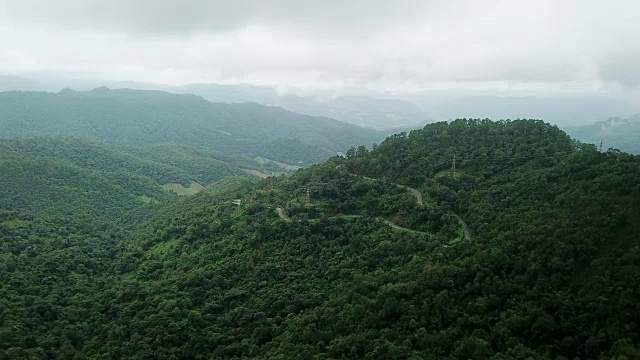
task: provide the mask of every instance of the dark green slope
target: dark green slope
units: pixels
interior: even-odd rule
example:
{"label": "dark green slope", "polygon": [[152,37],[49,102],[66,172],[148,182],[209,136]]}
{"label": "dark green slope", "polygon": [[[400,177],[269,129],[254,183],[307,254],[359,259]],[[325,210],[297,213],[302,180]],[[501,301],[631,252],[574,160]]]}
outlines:
{"label": "dark green slope", "polygon": [[[625,354],[626,344],[638,343],[640,332],[636,325],[640,317],[636,305],[640,299],[637,285],[640,275],[640,157],[616,151],[598,152],[595,146],[575,142],[555,127],[538,121],[493,122],[476,120],[458,120],[451,123],[433,124],[407,135],[391,137],[372,152],[352,150],[345,166],[350,170],[412,185],[422,190],[435,202],[445,204],[466,220],[473,234],[474,242],[469,250],[478,251],[466,260],[475,268],[461,284],[467,290],[453,290],[448,312],[454,316],[446,328],[465,333],[476,341],[487,342],[493,354],[508,348],[523,355],[531,350],[543,357],[609,358],[612,353]],[[638,356],[637,350],[628,350],[628,359]],[[456,157],[456,173],[451,169],[454,153]]]}
{"label": "dark green slope", "polygon": [[113,151],[98,145],[41,139],[30,141],[0,141],[0,359],[73,358],[77,344],[82,343],[85,332],[105,319],[95,308],[96,299],[105,289],[113,286],[109,276],[111,264],[122,251],[121,242],[131,230],[134,224],[147,216],[156,207],[143,201],[143,196],[168,201],[171,197],[151,178],[132,172],[124,166],[114,168],[120,157],[111,158]]}
{"label": "dark green slope", "polygon": [[[241,207],[227,202],[203,201],[151,225],[136,236],[138,247],[131,249],[125,263],[134,265],[120,291],[130,290],[129,301],[110,300],[119,315],[113,315],[121,330],[115,332],[108,348],[123,356],[197,357],[205,352],[217,358],[414,358],[470,359],[633,358],[640,354],[637,304],[640,299],[640,246],[638,239],[640,219],[640,158],[623,153],[595,151],[595,147],[574,142],[555,127],[536,121],[499,122],[462,120],[447,124],[433,124],[408,136],[393,137],[372,152],[352,151],[350,160],[337,158],[326,164],[303,171],[289,179],[264,181],[259,189],[243,195]],[[471,227],[473,241],[459,241],[459,227],[450,213],[459,214]],[[423,191],[426,205],[418,208],[411,194],[394,186],[399,181]],[[346,174],[346,170],[388,179],[381,182]],[[293,220],[278,219],[274,209],[281,206]],[[455,176],[450,168],[454,150],[458,156]],[[131,317],[137,325],[135,333],[125,331]],[[432,166],[408,167],[412,158]],[[406,230],[389,227],[388,220],[401,222]],[[303,205],[309,188],[311,204]],[[382,173],[370,170],[374,163]],[[172,308],[159,314],[156,309]]]}
{"label": "dark green slope", "polygon": [[88,92],[62,91],[58,93],[30,92],[0,92],[0,132],[3,137],[58,136],[83,137],[118,145],[146,145],[170,143],[192,146],[225,154],[257,155],[288,163],[301,163],[307,164],[321,161],[351,146],[363,143],[368,144],[382,140],[383,135],[377,131],[346,124],[332,119],[300,115],[277,108],[248,103],[244,104],[211,103],[197,96],[171,94],[159,91],[113,90],[99,88]]}
{"label": "dark green slope", "polygon": [[[287,177],[271,178],[254,185],[241,178],[228,178],[192,198],[166,199],[129,224],[92,232],[85,242],[66,245],[70,235],[38,226],[37,231],[55,239],[30,248],[33,221],[25,223],[16,212],[7,212],[0,229],[3,259],[9,264],[0,271],[0,358],[245,358],[490,359],[633,359],[639,357],[640,249],[640,157],[613,151],[600,154],[593,146],[574,142],[558,129],[538,121],[501,122],[460,120],[450,123],[433,124],[410,134],[391,137],[370,152],[363,148]],[[454,213],[470,226],[472,240],[465,240]],[[414,195],[396,184],[410,185],[422,193],[424,205],[419,205]],[[41,282],[47,270],[57,279],[53,286]],[[450,171],[454,153],[457,172]],[[288,216],[279,218],[277,207]],[[58,247],[50,252],[47,243]],[[81,227],[72,234],[84,234]]]}
{"label": "dark green slope", "polygon": [[[455,159],[459,175],[469,174],[473,177],[484,178],[488,176],[502,175],[522,166],[543,168],[556,163],[576,150],[576,145],[567,134],[556,127],[537,120],[498,121],[469,119],[429,124],[422,129],[390,136],[370,154],[365,148],[352,149],[347,155],[350,160],[347,167],[353,172],[374,177],[387,177],[405,185],[421,186],[451,170]],[[463,177],[462,181],[468,180]]]}
{"label": "dark green slope", "polygon": [[[58,140],[40,138],[32,140],[4,141],[0,143],[0,359],[82,358],[78,350],[94,339],[104,336],[96,331],[104,329],[106,308],[100,306],[100,300],[115,288],[114,272],[128,248],[126,244],[140,224],[167,209],[175,209],[172,204],[180,204],[181,199],[163,191],[151,175],[156,173],[170,178],[190,175],[175,168],[163,168],[160,163],[148,162],[100,144],[70,139]],[[211,192],[229,193],[252,186],[253,182],[245,177],[228,177],[213,185]],[[150,203],[143,201],[144,196],[156,200]]]}
{"label": "dark green slope", "polygon": [[120,217],[129,209],[142,203],[141,196],[156,197],[161,196],[163,191],[158,184],[149,178],[122,170],[110,171],[100,171],[80,167],[64,159],[38,156],[4,150],[0,155],[0,209],[26,210],[38,213],[44,212],[61,213],[71,216],[82,215]]}
{"label": "dark green slope", "polygon": [[[382,356],[390,355],[389,349],[408,355],[417,351],[384,339],[384,333],[401,330],[403,325],[395,320],[400,304],[392,304],[396,295],[408,296],[415,291],[414,273],[430,259],[442,256],[442,244],[457,236],[450,223],[430,229],[434,233],[393,229],[383,220],[415,207],[415,198],[392,185],[351,176],[331,163],[303,171],[290,179],[270,179],[247,191],[228,191],[223,194],[203,193],[183,201],[160,214],[127,241],[129,249],[115,266],[119,285],[101,296],[99,307],[108,309],[106,323],[99,333],[105,334],[100,343],[92,341],[85,344],[82,355],[107,354],[113,357],[140,358],[153,357],[206,358],[259,358],[278,357],[291,358],[363,356],[377,346]],[[308,186],[313,187],[310,204],[304,205],[293,189]],[[278,218],[274,209],[281,205],[294,219],[289,222]],[[241,205],[234,204],[233,199],[241,199]]]}
{"label": "dark green slope", "polygon": [[160,184],[179,183],[188,187],[192,180],[206,186],[229,176],[250,176],[241,169],[257,169],[269,172],[283,171],[274,165],[262,165],[248,158],[218,155],[186,146],[170,144],[143,146],[112,146],[94,141],[75,138],[58,138],[38,137],[28,139],[0,140],[0,150],[8,154],[13,152],[18,156],[24,155],[50,159],[63,160],[81,168],[111,173],[126,172],[150,178]]}

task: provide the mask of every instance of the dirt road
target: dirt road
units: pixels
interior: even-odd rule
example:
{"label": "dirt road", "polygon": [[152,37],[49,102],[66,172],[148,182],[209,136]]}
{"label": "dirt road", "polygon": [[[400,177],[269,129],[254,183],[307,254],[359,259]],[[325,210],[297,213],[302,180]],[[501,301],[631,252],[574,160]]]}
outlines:
{"label": "dirt road", "polygon": [[464,234],[464,237],[466,241],[471,241],[471,238],[470,231],[467,225],[457,214],[453,213],[454,217],[458,220],[459,224],[462,226]]}
{"label": "dirt road", "polygon": [[284,220],[287,221],[291,221],[291,220],[285,213],[283,208],[279,207],[276,210],[279,217]]}
{"label": "dirt road", "polygon": [[421,193],[417,190],[413,188],[406,186],[397,184],[397,187],[409,190],[416,198],[416,201],[418,205],[423,206],[423,198]]}

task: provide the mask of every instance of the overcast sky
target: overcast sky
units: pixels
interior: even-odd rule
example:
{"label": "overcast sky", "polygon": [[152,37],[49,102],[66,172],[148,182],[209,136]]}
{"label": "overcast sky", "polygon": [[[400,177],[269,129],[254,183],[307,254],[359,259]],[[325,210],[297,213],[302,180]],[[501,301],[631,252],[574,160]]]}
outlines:
{"label": "overcast sky", "polygon": [[14,75],[50,74],[110,80],[130,80],[172,84],[204,82],[272,84],[312,89],[349,87],[404,92],[427,90],[529,91],[535,93],[637,93],[640,86],[640,0],[538,0],[435,1],[427,0],[232,0],[0,0],[0,73]]}

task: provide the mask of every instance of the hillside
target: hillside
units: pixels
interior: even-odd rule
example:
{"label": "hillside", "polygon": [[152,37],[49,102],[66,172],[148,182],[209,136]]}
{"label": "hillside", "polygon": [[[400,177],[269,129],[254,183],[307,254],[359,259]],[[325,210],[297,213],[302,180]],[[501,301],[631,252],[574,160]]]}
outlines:
{"label": "hillside", "polygon": [[597,122],[593,124],[577,127],[570,127],[566,129],[569,134],[579,140],[599,145],[601,141],[604,149],[612,148],[635,154],[640,154],[640,113],[626,119],[616,118],[609,118],[608,120]]}
{"label": "hillside", "polygon": [[[36,142],[20,142],[0,141],[0,209],[22,211],[30,213],[64,214],[71,217],[78,216],[96,217],[105,216],[116,219],[128,210],[143,204],[141,197],[145,196],[150,198],[160,196],[163,192],[158,183],[140,173],[127,171],[126,166],[115,168],[108,165],[101,167],[84,166],[80,161],[74,162],[63,156],[50,155],[62,148],[72,151],[81,149],[84,159],[104,160],[109,159],[113,165],[120,160],[116,157],[111,157],[107,154],[101,158],[85,153],[86,147],[53,142],[46,143]],[[41,150],[41,146],[46,146],[48,154]]]}
{"label": "hillside", "polygon": [[[182,199],[165,191],[154,179],[136,172],[140,164],[142,172],[176,180],[188,174],[150,162],[145,164],[134,158],[106,146],[84,142],[38,139],[0,142],[0,300],[0,359],[71,358],[79,356],[75,349],[84,339],[84,328],[98,326],[104,319],[101,308],[95,307],[106,290],[113,287],[113,264],[125,250],[125,242],[139,225],[168,204],[178,202]],[[249,179],[241,177],[228,177],[212,186],[227,190],[245,188],[253,183]]]}
{"label": "hillside", "polygon": [[153,145],[169,143],[192,146],[202,150],[214,151],[221,154],[259,156],[291,164],[309,164],[322,161],[354,145],[378,142],[384,138],[383,134],[372,129],[362,128],[330,119],[300,115],[278,108],[249,103],[245,104],[211,103],[197,96],[171,94],[159,91],[111,90],[102,87],[86,92],[78,92],[66,89],[58,93],[28,92],[0,92],[0,131],[3,138],[42,136],[68,136],[81,137],[117,145]]}
{"label": "hillside", "polygon": [[152,199],[158,200],[168,196],[161,188],[173,184],[179,187],[188,187],[194,182],[200,186],[207,186],[228,177],[244,177],[257,180],[255,176],[249,174],[245,169],[259,169],[281,174],[282,169],[240,158],[224,158],[183,146],[163,145],[144,147],[116,147],[86,140],[70,138],[34,138],[34,139],[0,140],[0,181],[1,187],[0,208],[11,210],[26,210],[30,212],[60,212],[71,214],[78,211],[90,213],[95,216],[108,214],[116,219],[131,208],[135,208]]}
{"label": "hillside", "polygon": [[187,185],[193,180],[205,185],[211,184],[229,176],[247,176],[245,169],[256,169],[275,174],[287,172],[275,164],[262,164],[249,158],[217,155],[209,152],[197,150],[191,147],[170,144],[141,146],[113,146],[94,141],[75,138],[58,138],[38,137],[29,139],[0,140],[0,149],[6,154],[14,153],[18,156],[30,156],[47,159],[63,160],[84,170],[92,170],[113,173],[126,172],[147,177],[161,184],[173,182]]}
{"label": "hillside", "polygon": [[[539,359],[633,359],[639,356],[640,248],[637,235],[640,231],[640,157],[615,151],[598,152],[594,146],[574,141],[556,127],[539,121],[456,120],[450,123],[431,124],[412,133],[393,135],[372,150],[360,147],[287,177],[274,177],[255,183],[230,177],[191,197],[158,197],[159,205],[147,204],[141,214],[83,237],[87,228],[48,228],[39,221],[20,218],[21,214],[5,210],[0,227],[0,267],[0,358],[200,358]],[[37,230],[41,239],[28,237]]]}

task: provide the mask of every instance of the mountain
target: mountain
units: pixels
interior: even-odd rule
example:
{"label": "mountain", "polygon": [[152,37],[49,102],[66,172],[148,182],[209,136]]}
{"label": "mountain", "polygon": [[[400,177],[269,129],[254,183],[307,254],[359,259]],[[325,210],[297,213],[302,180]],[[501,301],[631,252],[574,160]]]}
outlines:
{"label": "mountain", "polygon": [[274,164],[264,164],[242,157],[223,156],[198,150],[187,146],[170,144],[143,146],[113,146],[89,140],[74,138],[56,138],[39,137],[27,139],[0,140],[0,148],[8,153],[13,152],[20,156],[36,156],[46,158],[54,158],[67,161],[81,168],[114,172],[124,170],[148,177],[161,184],[172,182],[188,186],[193,180],[205,185],[213,183],[229,176],[242,176],[247,174],[243,169],[266,171],[273,174],[284,173],[284,169]]}
{"label": "mountain", "polygon": [[194,84],[190,84],[179,87],[169,87],[164,90],[175,93],[190,94],[195,94],[213,102],[236,103],[254,102],[266,105],[276,105],[279,94],[274,88],[265,86],[256,86],[245,84],[236,85],[214,84]]}
{"label": "mountain", "polygon": [[301,96],[293,94],[281,94],[271,87],[246,85],[193,84],[180,87],[166,88],[171,92],[196,94],[214,102],[222,102],[235,103],[252,102],[281,107],[294,112],[310,115],[328,117],[352,124],[380,129],[388,129],[409,128],[423,125],[429,121],[429,117],[416,105],[406,100],[378,98],[363,96]]}
{"label": "mountain", "polygon": [[4,75],[0,75],[0,91],[22,90],[25,91],[33,90],[37,90],[37,84],[31,80],[24,78],[13,76]]}
{"label": "mountain", "polygon": [[[74,143],[62,140],[35,139],[37,140],[0,141],[0,209],[31,214],[50,213],[63,214],[68,217],[87,218],[107,217],[113,219],[117,218],[131,209],[143,204],[142,197],[151,198],[161,196],[163,191],[160,185],[144,174],[150,169],[148,165],[145,169],[140,162],[123,161],[127,156],[100,146],[94,147],[86,143]],[[181,177],[163,174],[158,177],[168,176],[167,180],[181,181]],[[128,171],[131,167],[142,169],[139,173]]]}
{"label": "mountain", "polygon": [[[555,126],[536,120],[500,121],[466,120],[429,124],[422,129],[394,135],[369,151],[364,145],[286,177],[273,177],[254,183],[237,177],[227,178],[191,197],[156,196],[157,203],[142,201],[118,220],[80,221],[72,217],[60,222],[44,215],[23,213],[28,204],[11,205],[25,195],[5,200],[0,213],[0,358],[249,358],[502,359],[633,359],[640,356],[638,318],[640,263],[640,157],[616,151],[599,152],[594,145],[577,142]],[[70,183],[89,190],[101,177],[72,176]],[[22,181],[42,170],[9,171],[6,178]],[[96,161],[86,166],[108,175],[109,161]],[[14,169],[29,169],[17,157]]]}
{"label": "mountain", "polygon": [[[35,138],[37,139],[0,140],[0,248],[0,358],[20,359],[39,358],[72,358],[77,355],[74,349],[82,341],[84,324],[95,327],[104,317],[96,301],[112,284],[113,263],[125,250],[124,241],[139,223],[172,202],[179,202],[180,198],[162,189],[160,181],[185,181],[196,175],[181,169],[130,155],[128,151],[83,140]],[[227,191],[251,187],[252,181],[245,177],[227,177],[213,185]],[[39,335],[42,330],[48,333],[45,337]],[[83,302],[90,299],[91,304]]]}
{"label": "mountain", "polygon": [[83,137],[117,145],[148,145],[170,143],[193,146],[199,149],[234,155],[260,156],[290,164],[308,164],[321,161],[358,144],[370,144],[381,141],[384,137],[384,133],[371,129],[358,127],[327,118],[300,115],[275,107],[269,107],[253,103],[237,104],[212,103],[193,95],[177,95],[159,91],[111,90],[104,88],[97,88],[88,92],[81,92],[65,89],[57,93],[29,92],[0,92],[0,132],[3,137],[58,136]]}
{"label": "mountain", "polygon": [[145,82],[127,81],[114,81],[96,80],[50,75],[39,74],[26,77],[13,76],[7,75],[0,75],[0,91],[36,91],[57,92],[63,89],[68,88],[80,91],[88,91],[97,87],[106,86],[110,88],[125,88],[145,90],[162,90],[169,87],[168,85]]}
{"label": "mountain", "polygon": [[[163,188],[188,188],[195,183],[199,187],[210,185],[228,177],[244,177],[258,180],[246,170],[260,169],[274,173],[284,172],[275,166],[263,165],[251,160],[217,156],[184,146],[170,145],[158,145],[143,147],[117,147],[86,140],[69,138],[31,138],[33,139],[0,140],[1,161],[3,172],[0,178],[2,189],[0,208],[16,210],[25,209],[32,211],[53,208],[57,210],[77,209],[72,203],[78,203],[88,211],[98,210],[105,204],[118,215],[122,208],[141,204],[142,199],[148,201],[163,195]],[[126,202],[117,193],[127,197]]]}
{"label": "mountain", "polygon": [[430,120],[418,106],[405,100],[377,98],[361,96],[342,96],[326,99],[322,99],[311,97],[301,97],[293,95],[288,95],[279,99],[278,105],[296,112],[320,116],[327,116],[358,125],[373,127],[379,129],[408,128],[422,126]]}
{"label": "mountain", "polygon": [[574,126],[599,120],[605,118],[614,113],[629,113],[631,107],[626,101],[616,98],[600,96],[561,96],[553,97],[517,96],[470,96],[447,101],[427,109],[434,119],[443,120],[461,118],[519,119],[532,118],[542,119],[548,122],[564,126]]}
{"label": "mountain", "polygon": [[586,142],[598,144],[602,141],[603,148],[615,148],[629,153],[640,154],[640,113],[625,119],[615,117],[589,125],[577,127],[567,127],[566,129],[569,134],[577,139]]}

